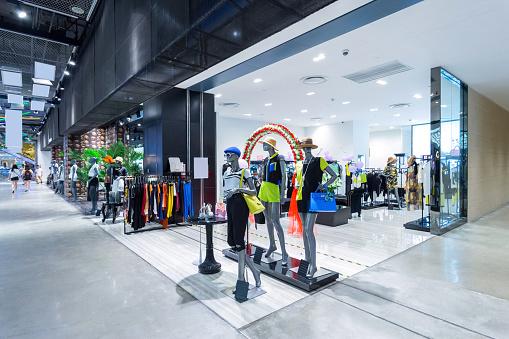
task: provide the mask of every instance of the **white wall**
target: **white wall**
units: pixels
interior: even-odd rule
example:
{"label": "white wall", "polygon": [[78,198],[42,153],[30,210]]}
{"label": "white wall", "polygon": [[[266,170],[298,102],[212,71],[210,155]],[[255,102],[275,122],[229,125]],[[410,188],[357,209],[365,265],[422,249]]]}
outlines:
{"label": "white wall", "polygon": [[[243,153],[246,141],[254,131],[265,124],[264,122],[223,117],[216,115],[216,124],[217,140],[216,144],[217,164],[217,198],[222,195],[222,184],[221,179],[222,167],[225,162],[224,160],[223,153],[226,148],[233,146],[238,147]],[[286,157],[287,153],[291,150],[284,138],[278,135],[270,135],[277,140],[277,146],[280,154]],[[304,128],[285,124],[298,139],[306,136]],[[267,157],[268,153],[263,151],[261,143],[254,148],[252,153],[251,160],[257,160],[257,156]]]}
{"label": "white wall", "polygon": [[49,173],[49,169],[51,162],[51,151],[41,151],[41,142],[38,140],[36,143],[36,165],[40,165],[43,171],[43,180],[45,183],[45,178]]}
{"label": "white wall", "polygon": [[370,168],[380,168],[382,169],[386,167],[388,157],[394,157],[394,153],[401,153],[403,148],[402,143],[402,133],[401,129],[394,129],[390,130],[370,132],[369,136],[370,154]]}

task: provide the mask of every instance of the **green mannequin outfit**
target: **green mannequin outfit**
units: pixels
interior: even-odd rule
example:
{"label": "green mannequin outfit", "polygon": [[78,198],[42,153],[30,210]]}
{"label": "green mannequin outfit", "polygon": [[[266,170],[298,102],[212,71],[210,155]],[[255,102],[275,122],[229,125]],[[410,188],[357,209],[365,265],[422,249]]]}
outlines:
{"label": "green mannequin outfit", "polygon": [[263,174],[262,183],[258,196],[259,199],[266,202],[280,202],[280,189],[279,185],[281,184],[282,177],[280,161],[284,161],[283,157],[277,153],[272,156],[264,159],[264,170]]}

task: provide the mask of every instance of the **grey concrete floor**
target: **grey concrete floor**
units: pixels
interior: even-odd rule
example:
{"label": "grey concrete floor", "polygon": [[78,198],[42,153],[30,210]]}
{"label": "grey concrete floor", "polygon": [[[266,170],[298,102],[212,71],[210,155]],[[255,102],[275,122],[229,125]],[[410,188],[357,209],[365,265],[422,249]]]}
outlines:
{"label": "grey concrete floor", "polygon": [[33,185],[33,192],[26,193],[21,190],[12,195],[8,183],[0,183],[0,338],[181,338],[185,337],[222,338],[248,337],[253,338],[285,337],[298,338],[336,337],[349,338],[411,338],[415,337],[456,338],[485,337],[509,338],[509,293],[506,289],[509,273],[509,207],[504,207],[474,223],[470,223],[443,236],[434,238],[351,277],[312,294],[237,331],[208,308],[110,236],[69,204],[42,185]]}

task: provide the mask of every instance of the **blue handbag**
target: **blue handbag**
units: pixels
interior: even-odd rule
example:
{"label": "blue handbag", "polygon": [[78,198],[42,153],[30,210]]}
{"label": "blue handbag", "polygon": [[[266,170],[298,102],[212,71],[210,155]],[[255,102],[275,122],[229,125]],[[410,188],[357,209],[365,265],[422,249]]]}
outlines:
{"label": "blue handbag", "polygon": [[317,192],[318,188],[315,192],[310,194],[309,212],[336,212],[337,208],[334,194],[330,192],[324,193]]}

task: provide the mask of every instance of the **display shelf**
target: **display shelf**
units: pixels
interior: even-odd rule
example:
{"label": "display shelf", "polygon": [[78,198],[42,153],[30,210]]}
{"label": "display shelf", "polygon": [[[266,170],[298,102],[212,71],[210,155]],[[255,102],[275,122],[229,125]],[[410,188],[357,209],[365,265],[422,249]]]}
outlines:
{"label": "display shelf", "polygon": [[[287,266],[282,266],[281,254],[275,253],[272,258],[266,258],[262,256],[259,262],[255,261],[254,263],[256,268],[260,269],[260,271],[280,280],[284,281],[294,286],[309,292],[333,282],[339,277],[339,273],[323,268],[319,268],[312,279],[297,273],[301,259],[289,257]],[[237,253],[228,248],[222,251],[225,256],[234,260],[238,260]],[[264,251],[266,250],[255,245],[251,245],[252,253],[255,253],[258,247]],[[249,256],[253,258],[254,254]]]}

